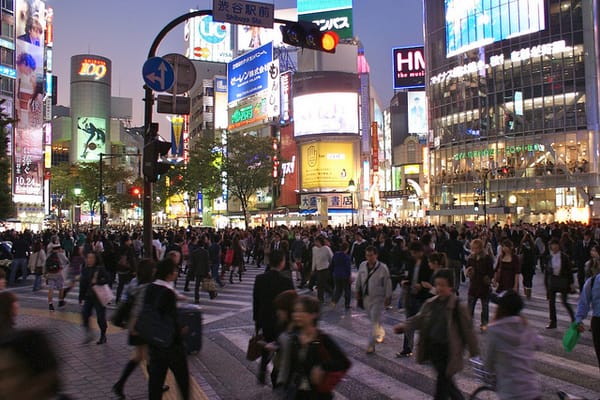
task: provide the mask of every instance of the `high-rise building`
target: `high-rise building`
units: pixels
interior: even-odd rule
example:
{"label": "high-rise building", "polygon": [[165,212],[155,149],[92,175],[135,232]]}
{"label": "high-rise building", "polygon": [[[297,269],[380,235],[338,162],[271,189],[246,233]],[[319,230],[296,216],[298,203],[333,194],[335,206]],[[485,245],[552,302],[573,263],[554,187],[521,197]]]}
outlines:
{"label": "high-rise building", "polygon": [[425,0],[426,75],[430,127],[428,139],[432,222],[452,222],[469,220],[485,222],[541,222],[575,220],[585,221],[597,215],[592,199],[600,193],[600,178],[597,151],[600,137],[599,82],[600,61],[598,57],[599,27],[597,1],[522,0],[500,1]]}

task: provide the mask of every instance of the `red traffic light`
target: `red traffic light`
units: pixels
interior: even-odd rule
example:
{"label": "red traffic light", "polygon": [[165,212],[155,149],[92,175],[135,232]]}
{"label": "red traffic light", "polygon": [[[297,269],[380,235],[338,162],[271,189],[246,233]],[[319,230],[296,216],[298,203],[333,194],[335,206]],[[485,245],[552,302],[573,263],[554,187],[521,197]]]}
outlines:
{"label": "red traffic light", "polygon": [[140,188],[136,187],[133,187],[131,190],[131,194],[135,196],[136,196],[140,195],[141,191]]}

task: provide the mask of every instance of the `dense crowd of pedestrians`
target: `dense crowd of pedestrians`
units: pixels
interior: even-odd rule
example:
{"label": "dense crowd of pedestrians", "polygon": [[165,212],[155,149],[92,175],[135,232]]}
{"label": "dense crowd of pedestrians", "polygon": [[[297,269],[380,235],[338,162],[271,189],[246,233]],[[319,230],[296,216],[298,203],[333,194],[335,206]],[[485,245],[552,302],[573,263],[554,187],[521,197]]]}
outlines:
{"label": "dense crowd of pedestrians", "polygon": [[[332,392],[351,364],[335,340],[317,327],[319,313],[326,306],[334,310],[343,297],[345,311],[356,307],[364,310],[372,326],[365,336],[365,352],[372,355],[386,336],[381,317],[384,310],[395,306],[404,309],[407,320],[393,329],[404,337],[396,357],[415,357],[417,362],[430,361],[437,373],[436,399],[462,398],[451,377],[462,368],[463,350],[478,356],[479,350],[473,324],[476,303],[480,303],[479,331],[488,335],[486,366],[497,373],[500,398],[538,399],[540,390],[533,385],[514,398],[514,389],[535,372],[528,361],[539,343],[520,314],[532,294],[534,274],[542,273],[548,304],[548,329],[558,329],[556,301],[557,293],[571,321],[577,322],[582,333],[584,319],[592,311],[591,330],[600,366],[600,283],[596,283],[600,270],[600,228],[573,224],[524,225],[479,227],[455,226],[289,227],[215,230],[208,228],[173,229],[154,232],[152,248],[144,252],[141,231],[111,230],[23,232],[4,232],[1,239],[12,246],[0,245],[1,257],[11,259],[10,268],[0,270],[0,287],[30,284],[33,291],[47,289],[49,312],[65,307],[68,292],[78,284],[84,343],[93,341],[88,321],[94,312],[101,332],[96,345],[106,344],[107,307],[98,290],[101,286],[115,287],[118,311],[127,307],[127,321],[119,325],[129,330],[129,343],[136,350],[112,390],[122,399],[127,378],[142,360],[148,360],[149,399],[162,398],[166,369],[172,369],[183,398],[189,398],[189,380],[184,345],[185,328],[177,322],[177,302],[199,302],[203,292],[213,300],[221,287],[242,282],[246,267],[266,268],[255,280],[253,295],[253,315],[257,335],[262,335],[263,347],[257,375],[258,383],[267,384],[267,365],[272,362],[271,384],[285,398],[331,398]],[[163,347],[136,330],[137,316],[148,307],[170,321],[168,343]],[[0,337],[13,334],[19,301],[6,292],[0,294]],[[580,294],[576,313],[569,305],[569,296]],[[467,286],[466,301],[460,301],[460,284]],[[498,304],[496,314],[491,318],[489,302]],[[522,370],[518,375],[511,367],[518,363]],[[392,305],[393,293],[398,293],[398,304]],[[418,345],[414,343],[414,332],[420,331]],[[309,295],[298,295],[300,289],[308,289]],[[183,290],[175,288],[180,276]],[[58,295],[57,307],[53,303],[56,291]]]}

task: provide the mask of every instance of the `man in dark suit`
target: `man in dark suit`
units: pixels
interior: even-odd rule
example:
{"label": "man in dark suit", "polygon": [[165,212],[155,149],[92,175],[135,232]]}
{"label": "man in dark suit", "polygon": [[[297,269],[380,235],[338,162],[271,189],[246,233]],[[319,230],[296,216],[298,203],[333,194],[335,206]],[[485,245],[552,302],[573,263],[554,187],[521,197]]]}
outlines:
{"label": "man in dark suit", "polygon": [[575,265],[577,268],[577,272],[578,286],[581,291],[585,282],[585,265],[587,261],[591,258],[590,252],[591,248],[597,244],[593,238],[592,231],[586,230],[583,235],[583,240],[578,240],[575,246],[574,256],[575,258]]}
{"label": "man in dark suit", "polygon": [[[422,242],[411,242],[408,247],[410,253],[410,257],[407,263],[408,279],[402,282],[406,294],[405,301],[406,319],[417,314],[426,300],[431,297],[430,286],[432,275],[432,271],[429,266]],[[404,333],[403,350],[395,355],[398,357],[410,357],[412,353],[414,341],[414,331],[408,331]]]}
{"label": "man in dark suit", "polygon": [[[254,286],[253,293],[253,318],[255,322],[255,328],[257,332],[262,331],[264,339],[267,343],[276,340],[282,329],[278,326],[276,312],[273,302],[277,295],[285,291],[294,289],[293,283],[291,279],[283,276],[280,272],[285,266],[285,256],[283,252],[279,250],[273,250],[269,258],[269,269],[264,273],[257,276]],[[265,380],[266,367],[270,360],[270,352],[263,349],[258,376],[259,383],[264,384]]]}
{"label": "man in dark suit", "polygon": [[547,296],[549,303],[549,323],[545,329],[557,329],[556,302],[556,294],[561,293],[561,301],[570,316],[571,321],[575,320],[574,313],[572,307],[568,302],[568,294],[574,291],[574,283],[570,260],[568,256],[560,250],[560,244],[558,240],[552,239],[549,243],[550,253],[547,257],[545,265],[545,283],[547,291]]}
{"label": "man in dark suit", "polygon": [[148,382],[149,400],[161,400],[163,395],[163,385],[168,369],[172,371],[178,386],[182,399],[190,400],[189,375],[185,349],[181,333],[181,328],[177,319],[176,295],[172,285],[178,274],[178,268],[172,260],[167,258],[158,263],[155,276],[156,280],[146,288],[144,299],[145,304],[152,304],[160,314],[169,315],[174,334],[173,339],[168,347],[160,347],[149,344]]}
{"label": "man in dark suit", "polygon": [[[210,259],[208,250],[203,246],[198,245],[190,255],[190,261],[191,269],[195,274],[195,290],[194,288],[195,303],[198,304],[200,295],[199,291],[203,280],[210,277]],[[216,296],[216,292],[210,292],[209,295],[212,300]]]}

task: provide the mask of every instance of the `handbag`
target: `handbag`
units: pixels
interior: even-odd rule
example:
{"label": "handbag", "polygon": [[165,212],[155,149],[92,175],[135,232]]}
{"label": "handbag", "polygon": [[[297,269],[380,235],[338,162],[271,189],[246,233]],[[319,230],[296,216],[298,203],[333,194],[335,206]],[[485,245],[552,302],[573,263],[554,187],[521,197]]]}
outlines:
{"label": "handbag", "polygon": [[93,285],[92,288],[98,300],[101,304],[102,306],[106,307],[107,304],[111,302],[111,301],[114,297],[112,290],[107,283],[103,285]]}
{"label": "handbag", "polygon": [[265,345],[264,338],[262,334],[255,333],[249,340],[246,353],[246,359],[249,361],[254,361],[260,357],[263,349]]}
{"label": "handbag", "polygon": [[564,349],[568,352],[571,352],[575,346],[578,342],[580,335],[577,322],[573,322],[569,327],[565,333],[562,341]]}
{"label": "handbag", "polygon": [[216,286],[215,281],[211,278],[204,278],[202,281],[202,286],[201,284],[202,291],[209,292],[215,292],[216,290]]}
{"label": "handbag", "polygon": [[123,328],[127,328],[128,324],[133,308],[134,302],[129,296],[127,301],[120,303],[120,304],[116,311],[113,315],[111,319],[112,324],[118,327]]}
{"label": "handbag", "polygon": [[329,393],[333,392],[335,388],[346,374],[351,365],[350,361],[343,352],[339,349],[333,352],[325,345],[326,340],[324,336],[320,335],[318,351],[320,362],[322,364],[336,358],[336,361],[341,359],[344,365],[343,369],[332,371],[325,371],[325,374],[322,380],[317,386],[316,390],[320,393]]}
{"label": "handbag", "polygon": [[234,252],[233,248],[228,248],[226,251],[224,259],[224,264],[228,265],[232,265],[234,260]]}
{"label": "handbag", "polygon": [[162,314],[158,309],[156,305],[157,301],[162,296],[158,296],[158,298],[151,302],[145,302],[136,320],[134,330],[145,342],[152,346],[164,349],[169,348],[173,343],[175,335],[175,326],[173,317],[167,314]]}

